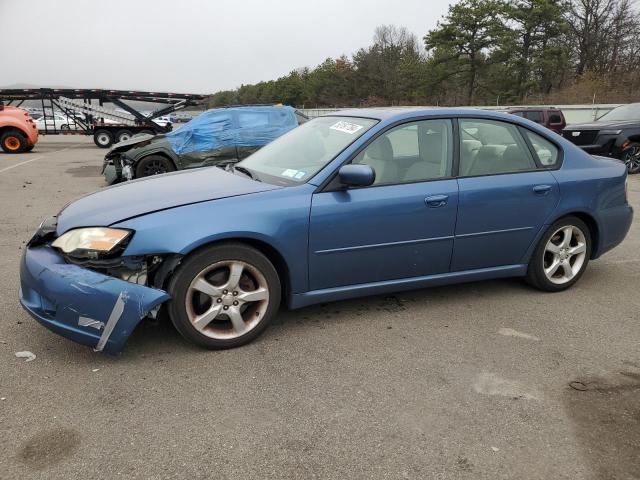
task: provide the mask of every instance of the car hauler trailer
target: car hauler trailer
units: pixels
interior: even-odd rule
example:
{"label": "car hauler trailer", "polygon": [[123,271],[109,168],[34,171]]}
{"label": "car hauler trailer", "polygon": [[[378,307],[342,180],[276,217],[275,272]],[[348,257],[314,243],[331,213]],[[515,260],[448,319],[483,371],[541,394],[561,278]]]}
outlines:
{"label": "car hauler trailer", "polygon": [[[0,89],[0,101],[7,105],[20,106],[26,101],[37,101],[42,111],[42,120],[38,122],[41,126],[40,133],[45,135],[56,134],[77,134],[92,135],[97,146],[103,148],[108,148],[114,143],[126,140],[137,133],[148,133],[152,134],[165,133],[171,130],[171,124],[162,125],[153,120],[189,106],[198,105],[207,96],[196,94],[182,94],[166,92],[150,92],[96,89],[71,89],[37,88],[35,89]],[[133,106],[128,102],[145,102],[165,106],[146,115]],[[67,119],[59,128],[55,117],[56,113]],[[120,108],[105,108],[105,103]]]}

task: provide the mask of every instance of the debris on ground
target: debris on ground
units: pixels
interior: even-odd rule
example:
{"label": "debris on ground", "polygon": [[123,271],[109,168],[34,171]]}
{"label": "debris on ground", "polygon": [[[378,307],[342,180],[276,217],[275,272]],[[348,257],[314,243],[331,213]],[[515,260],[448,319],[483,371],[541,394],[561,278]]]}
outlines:
{"label": "debris on ground", "polygon": [[26,363],[36,359],[36,355],[29,351],[21,351],[15,353],[15,356],[19,358],[24,358]]}

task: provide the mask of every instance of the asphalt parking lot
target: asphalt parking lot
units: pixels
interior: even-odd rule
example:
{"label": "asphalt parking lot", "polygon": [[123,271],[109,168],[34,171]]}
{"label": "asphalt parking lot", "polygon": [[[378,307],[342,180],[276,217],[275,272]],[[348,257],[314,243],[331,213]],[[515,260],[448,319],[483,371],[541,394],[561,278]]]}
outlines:
{"label": "asphalt parking lot", "polygon": [[[282,313],[262,337],[248,346],[229,351],[207,352],[185,342],[168,322],[146,322],[133,334],[123,355],[114,359],[54,335],[34,322],[18,305],[18,266],[23,247],[41,220],[83,194],[105,187],[99,169],[105,151],[95,147],[90,137],[43,137],[32,154],[0,155],[0,478],[7,479],[179,478],[183,479],[382,478],[565,479],[640,478],[640,222],[636,220],[624,244],[591,264],[575,288],[559,294],[542,294],[516,279],[467,284],[328,304]],[[629,178],[629,197],[637,213],[640,209],[640,177]],[[28,363],[14,354],[26,349],[38,357]]]}

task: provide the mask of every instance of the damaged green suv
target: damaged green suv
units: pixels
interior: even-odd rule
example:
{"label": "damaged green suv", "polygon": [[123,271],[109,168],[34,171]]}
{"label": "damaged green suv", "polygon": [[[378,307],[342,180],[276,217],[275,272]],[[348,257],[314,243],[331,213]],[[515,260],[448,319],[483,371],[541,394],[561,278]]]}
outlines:
{"label": "damaged green suv", "polygon": [[288,106],[249,106],[214,109],[201,114],[180,128],[167,134],[156,135],[140,134],[115,145],[105,156],[102,172],[108,184],[184,169],[236,163],[308,119],[304,114]]}

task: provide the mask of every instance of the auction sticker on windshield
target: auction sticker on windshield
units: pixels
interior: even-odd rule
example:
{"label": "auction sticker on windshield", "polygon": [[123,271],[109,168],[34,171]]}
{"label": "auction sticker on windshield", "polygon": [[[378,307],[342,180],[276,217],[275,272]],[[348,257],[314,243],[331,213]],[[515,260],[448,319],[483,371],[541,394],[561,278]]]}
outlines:
{"label": "auction sticker on windshield", "polygon": [[340,121],[330,127],[330,129],[339,131],[350,134],[353,134],[363,128],[364,126],[344,121]]}
{"label": "auction sticker on windshield", "polygon": [[299,179],[303,178],[306,174],[306,172],[293,169],[285,169],[281,174],[282,176],[291,178],[300,180]]}

